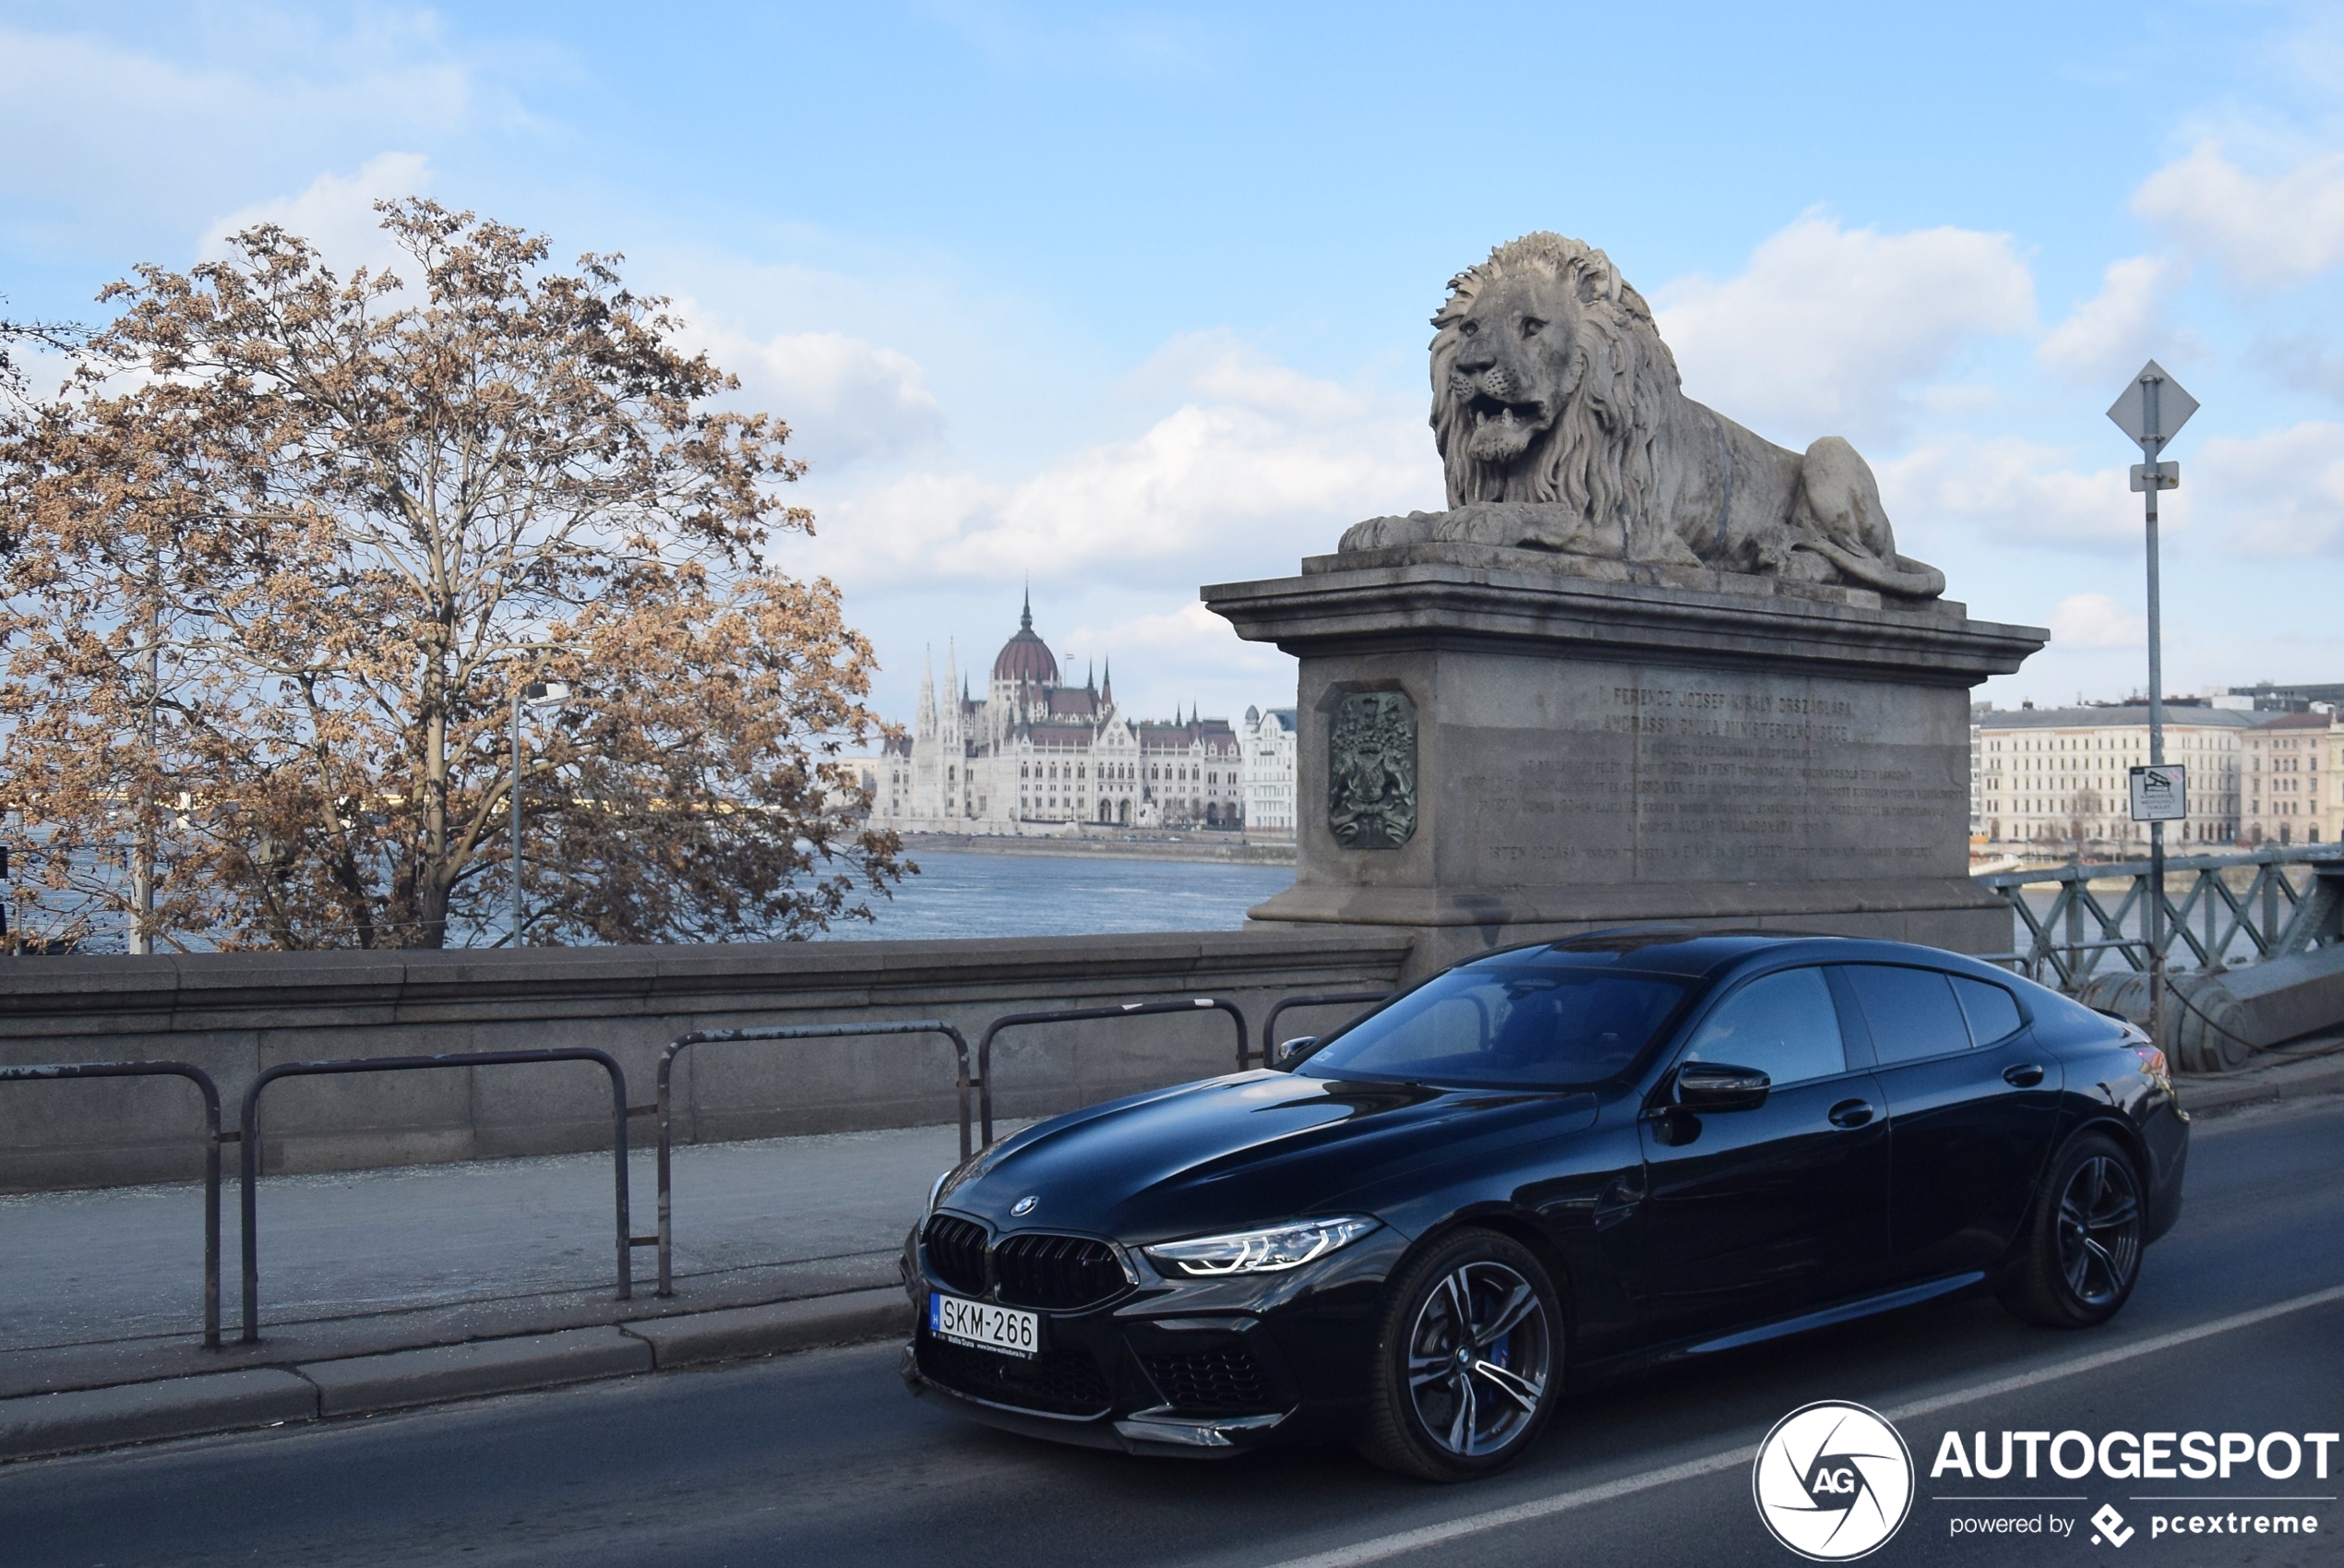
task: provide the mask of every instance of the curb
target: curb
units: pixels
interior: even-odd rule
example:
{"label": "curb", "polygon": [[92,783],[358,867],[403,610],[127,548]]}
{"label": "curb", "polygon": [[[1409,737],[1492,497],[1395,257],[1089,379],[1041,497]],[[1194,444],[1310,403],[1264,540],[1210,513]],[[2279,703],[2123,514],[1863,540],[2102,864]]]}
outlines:
{"label": "curb", "polygon": [[901,1288],[884,1287],[826,1297],[643,1320],[611,1325],[73,1391],[0,1399],[0,1462],[402,1409],[424,1405],[909,1335],[912,1310]]}
{"label": "curb", "polygon": [[878,1287],[823,1298],[640,1321],[623,1324],[625,1332],[644,1343],[658,1370],[717,1363],[817,1347],[909,1336],[913,1328],[913,1310],[901,1287]]}
{"label": "curb", "polygon": [[317,1418],[319,1390],[304,1378],[279,1369],[253,1369],[83,1391],[30,1395],[0,1401],[0,1458],[15,1459],[44,1454],[110,1446]]}
{"label": "curb", "polygon": [[302,1364],[294,1370],[317,1387],[320,1416],[352,1415],[652,1371],[652,1347],[615,1327],[580,1329],[526,1337],[489,1340]]}

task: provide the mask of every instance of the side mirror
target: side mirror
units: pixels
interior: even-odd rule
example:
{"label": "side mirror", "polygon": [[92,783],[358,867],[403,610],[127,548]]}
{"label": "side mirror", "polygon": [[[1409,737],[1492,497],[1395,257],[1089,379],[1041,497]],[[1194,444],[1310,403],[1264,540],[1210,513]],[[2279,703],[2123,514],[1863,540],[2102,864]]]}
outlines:
{"label": "side mirror", "polygon": [[1727,1064],[1696,1061],[1684,1064],[1677,1071],[1674,1083],[1674,1103],[1686,1110],[1717,1112],[1754,1109],[1765,1104],[1772,1084],[1769,1075],[1757,1070]]}
{"label": "side mirror", "polygon": [[1318,1036],[1298,1036],[1280,1042],[1273,1048],[1270,1059],[1265,1065],[1274,1070],[1284,1070],[1293,1065],[1305,1054],[1318,1044]]}

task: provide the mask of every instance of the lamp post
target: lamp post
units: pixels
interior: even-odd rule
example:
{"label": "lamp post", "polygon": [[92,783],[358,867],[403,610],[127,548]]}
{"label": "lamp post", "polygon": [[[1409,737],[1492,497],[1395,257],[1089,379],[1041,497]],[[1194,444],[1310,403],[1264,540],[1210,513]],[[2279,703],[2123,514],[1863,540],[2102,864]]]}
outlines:
{"label": "lamp post", "polygon": [[558,708],[569,700],[570,690],[567,683],[532,681],[517,690],[512,700],[511,729],[511,796],[509,804],[511,885],[511,931],[513,947],[524,946],[522,873],[523,861],[522,836],[523,739],[522,720],[524,708]]}

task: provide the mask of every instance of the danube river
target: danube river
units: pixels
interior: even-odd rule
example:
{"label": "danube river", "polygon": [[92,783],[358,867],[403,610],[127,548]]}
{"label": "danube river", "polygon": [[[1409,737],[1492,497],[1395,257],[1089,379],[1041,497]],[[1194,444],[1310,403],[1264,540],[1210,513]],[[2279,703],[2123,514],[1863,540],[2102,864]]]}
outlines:
{"label": "danube river", "polygon": [[922,869],[898,885],[892,900],[872,900],[876,922],[839,921],[828,934],[832,940],[937,939],[1238,928],[1248,908],[1293,885],[1293,867],[914,849],[910,856]]}

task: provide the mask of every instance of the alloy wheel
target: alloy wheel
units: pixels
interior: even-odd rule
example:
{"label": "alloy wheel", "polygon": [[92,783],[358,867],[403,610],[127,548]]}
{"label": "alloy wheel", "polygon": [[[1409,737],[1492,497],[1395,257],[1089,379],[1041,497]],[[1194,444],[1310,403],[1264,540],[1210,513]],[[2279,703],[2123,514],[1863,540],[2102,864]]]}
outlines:
{"label": "alloy wheel", "polygon": [[1460,1457],[1479,1457],[1506,1447],[1537,1417],[1553,1368],[1553,1333],[1537,1287],[1512,1267],[1490,1260],[1465,1263],[1443,1276],[1424,1299],[1409,1335],[1407,1377],[1410,1400],[1425,1432],[1441,1448]]}
{"label": "alloy wheel", "polygon": [[2059,1267],[2069,1289],[2084,1306],[2097,1308],[2116,1299],[2128,1287],[2138,1263],[2141,1246],[2141,1206],[2133,1172],[2125,1160],[2111,1155],[2095,1154],[2076,1165],[2059,1201],[2057,1226]]}

